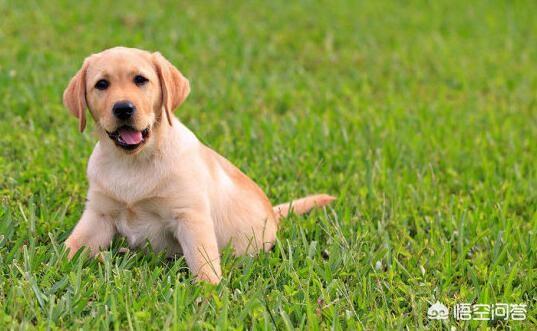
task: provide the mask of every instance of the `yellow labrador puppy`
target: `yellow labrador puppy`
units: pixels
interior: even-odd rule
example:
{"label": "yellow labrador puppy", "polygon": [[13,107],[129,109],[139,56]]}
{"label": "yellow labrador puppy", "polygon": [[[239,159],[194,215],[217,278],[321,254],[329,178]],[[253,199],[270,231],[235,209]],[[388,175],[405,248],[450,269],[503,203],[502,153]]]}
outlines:
{"label": "yellow labrador puppy", "polygon": [[160,54],[130,48],[116,47],[88,57],[70,82],[63,95],[64,104],[79,121],[79,128],[83,132],[86,122],[86,107],[94,119],[99,140],[89,160],[87,172],[89,187],[85,209],[81,218],[66,242],[70,259],[81,247],[87,247],[93,255],[108,247],[116,234],[126,237],[130,247],[135,248],[149,242],[155,251],[165,251],[170,255],[183,254],[190,269],[199,280],[217,283],[221,280],[220,251],[230,242],[236,255],[253,254],[262,249],[270,249],[274,243],[279,219],[291,212],[304,213],[316,206],[324,206],[335,198],[324,194],[315,195],[273,207],[261,189],[249,178],[222,156],[201,143],[172,113],[187,97],[190,90],[189,81],[168,61]]}

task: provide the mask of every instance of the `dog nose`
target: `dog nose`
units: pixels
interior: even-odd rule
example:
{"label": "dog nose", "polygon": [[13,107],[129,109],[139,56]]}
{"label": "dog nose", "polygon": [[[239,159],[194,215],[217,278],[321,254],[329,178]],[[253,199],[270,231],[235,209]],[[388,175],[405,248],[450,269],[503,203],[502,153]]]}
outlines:
{"label": "dog nose", "polygon": [[115,103],[112,110],[113,110],[113,114],[118,118],[122,120],[124,120],[128,119],[135,113],[136,109],[136,107],[129,101],[121,101]]}

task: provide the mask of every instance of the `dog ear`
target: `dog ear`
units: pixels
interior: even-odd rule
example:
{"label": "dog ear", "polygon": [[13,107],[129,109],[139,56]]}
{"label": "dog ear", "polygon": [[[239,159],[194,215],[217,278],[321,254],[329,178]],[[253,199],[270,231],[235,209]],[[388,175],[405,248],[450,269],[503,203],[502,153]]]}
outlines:
{"label": "dog ear", "polygon": [[172,125],[172,112],[186,99],[190,92],[190,84],[187,78],[184,77],[179,70],[158,52],[152,54],[154,64],[159,77],[162,94],[162,103],[166,113],[167,119],[170,125]]}
{"label": "dog ear", "polygon": [[86,97],[86,73],[89,61],[90,60],[86,59],[83,64],[81,68],[75,75],[71,80],[69,84],[65,90],[63,94],[63,102],[66,108],[68,108],[73,115],[79,119],[79,128],[80,132],[84,131],[86,124],[86,118],[85,109],[87,108]]}

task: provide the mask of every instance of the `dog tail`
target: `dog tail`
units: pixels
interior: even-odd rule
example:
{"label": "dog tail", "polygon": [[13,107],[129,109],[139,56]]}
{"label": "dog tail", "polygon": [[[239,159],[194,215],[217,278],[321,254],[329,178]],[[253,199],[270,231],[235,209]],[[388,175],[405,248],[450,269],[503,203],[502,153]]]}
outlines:
{"label": "dog tail", "polygon": [[312,209],[316,207],[322,207],[327,205],[331,202],[335,200],[336,198],[327,194],[315,194],[300,199],[294,200],[290,202],[283,203],[273,207],[275,213],[277,218],[280,219],[292,213],[300,215],[306,213]]}

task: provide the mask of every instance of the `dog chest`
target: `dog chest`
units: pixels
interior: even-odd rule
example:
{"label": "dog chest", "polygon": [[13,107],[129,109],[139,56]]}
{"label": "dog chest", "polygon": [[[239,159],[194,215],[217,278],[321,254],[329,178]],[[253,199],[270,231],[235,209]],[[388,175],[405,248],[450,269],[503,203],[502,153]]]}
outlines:
{"label": "dog chest", "polygon": [[146,202],[130,206],[124,205],[116,210],[115,222],[116,228],[119,234],[125,237],[131,248],[139,247],[145,245],[148,241],[155,251],[159,251],[166,250],[170,252],[175,252],[179,249],[178,244],[174,238],[175,220],[165,211],[154,206],[159,204],[155,201],[146,201]]}

